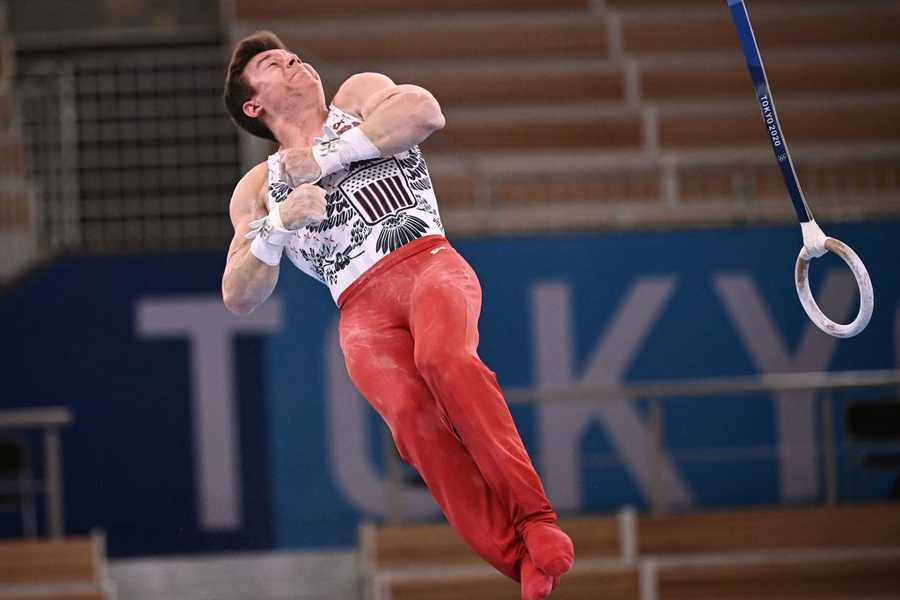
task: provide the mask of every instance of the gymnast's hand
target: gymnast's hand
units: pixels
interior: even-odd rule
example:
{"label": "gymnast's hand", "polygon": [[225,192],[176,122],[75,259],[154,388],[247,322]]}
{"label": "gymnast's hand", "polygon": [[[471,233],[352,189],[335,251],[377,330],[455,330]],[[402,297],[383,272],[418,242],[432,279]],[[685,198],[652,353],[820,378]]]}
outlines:
{"label": "gymnast's hand", "polygon": [[311,183],[316,181],[320,178],[321,170],[319,165],[313,157],[312,150],[310,146],[300,146],[302,147],[289,148],[280,150],[279,153],[283,168],[283,172],[292,188],[305,183]]}
{"label": "gymnast's hand", "polygon": [[325,218],[326,210],[325,189],[315,185],[304,183],[295,188],[280,205],[279,212],[283,223],[286,229],[293,230],[299,229],[307,225],[319,222]]}

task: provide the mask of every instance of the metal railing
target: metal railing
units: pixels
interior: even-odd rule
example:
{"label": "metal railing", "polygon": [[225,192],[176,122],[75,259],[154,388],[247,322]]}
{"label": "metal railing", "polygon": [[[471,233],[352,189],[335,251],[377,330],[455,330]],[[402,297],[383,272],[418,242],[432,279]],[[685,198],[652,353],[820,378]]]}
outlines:
{"label": "metal railing", "polygon": [[227,204],[239,173],[238,133],[228,119],[221,100],[226,58],[219,38],[191,40],[170,43],[120,40],[101,49],[77,47],[69,50],[34,47],[20,48],[17,55],[18,69],[15,96],[23,126],[27,175],[39,194],[41,208],[37,229],[45,253],[62,251],[101,252],[184,250],[225,247],[232,234]]}
{"label": "metal railing", "polygon": [[73,420],[71,412],[62,406],[36,409],[18,409],[0,410],[0,430],[40,430],[43,441],[44,465],[44,477],[36,484],[31,480],[32,489],[43,492],[47,495],[46,516],[46,524],[48,535],[54,538],[60,538],[65,534],[62,476],[62,459],[60,439],[60,429],[71,424]]}
{"label": "metal railing", "polygon": [[73,72],[71,65],[42,61],[33,65],[20,80],[15,91],[21,127],[24,133],[24,175],[34,191],[33,198],[36,223],[34,228],[38,252],[43,255],[78,247],[81,231],[79,224],[80,206],[77,167],[77,114],[75,102]]}
{"label": "metal railing", "polygon": [[[674,398],[685,399],[718,398],[727,402],[729,396],[755,394],[768,399],[770,394],[789,392],[818,392],[820,404],[822,450],[808,449],[823,457],[825,476],[825,502],[831,506],[839,502],[838,445],[835,439],[834,392],[844,390],[883,389],[900,389],[900,370],[872,370],[867,371],[776,373],[746,376],[675,380],[603,386],[581,386],[561,388],[505,388],[504,395],[510,404],[520,404],[631,401],[649,401],[648,420],[650,440],[651,473],[660,473],[666,441],[664,433],[665,402]],[[673,458],[714,462],[753,459],[778,459],[778,446],[765,447],[684,449],[670,454]],[[404,484],[404,468],[389,436],[385,438],[384,455],[392,499],[400,497],[400,489]],[[654,476],[648,504],[656,512],[664,512],[668,509],[658,486],[661,478]],[[400,523],[407,520],[401,503],[392,501],[388,522]],[[604,466],[625,465],[617,456],[604,461]]]}
{"label": "metal railing", "polygon": [[[834,407],[834,392],[840,390],[882,388],[900,388],[900,370],[874,370],[866,371],[782,373],[771,373],[752,376],[724,377],[664,381],[601,387],[591,386],[534,389],[514,388],[506,390],[505,395],[509,403],[558,402],[602,402],[643,399],[649,401],[649,425],[652,445],[650,455],[654,462],[652,471],[659,474],[663,450],[666,446],[664,431],[665,401],[674,398],[691,399],[725,397],[741,394],[771,394],[785,392],[813,391],[819,394],[821,417],[822,455],[824,460],[826,485],[825,501],[831,506],[838,502],[837,444],[835,438]],[[665,511],[659,490],[654,489],[651,503],[655,511]],[[725,460],[715,455],[718,449],[704,448],[704,458],[713,462]],[[777,448],[763,449],[762,456],[775,458]],[[753,458],[760,458],[760,452],[751,452]]]}

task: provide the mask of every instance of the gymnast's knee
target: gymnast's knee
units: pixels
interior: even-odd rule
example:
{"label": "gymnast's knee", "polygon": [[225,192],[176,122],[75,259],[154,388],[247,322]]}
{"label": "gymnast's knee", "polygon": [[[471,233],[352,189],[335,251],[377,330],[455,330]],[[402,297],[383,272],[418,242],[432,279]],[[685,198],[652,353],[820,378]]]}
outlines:
{"label": "gymnast's knee", "polygon": [[436,383],[451,382],[471,371],[482,369],[483,365],[477,355],[465,349],[455,348],[438,345],[435,347],[420,351],[417,349],[414,359],[419,372],[426,381],[432,384]]}

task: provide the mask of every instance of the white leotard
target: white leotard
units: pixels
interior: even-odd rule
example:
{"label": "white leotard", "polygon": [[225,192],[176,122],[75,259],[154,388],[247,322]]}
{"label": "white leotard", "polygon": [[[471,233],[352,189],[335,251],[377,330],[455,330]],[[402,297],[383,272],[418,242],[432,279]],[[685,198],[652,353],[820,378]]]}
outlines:
{"label": "white leotard", "polygon": [[[444,233],[430,176],[422,153],[417,146],[397,155],[353,163],[348,169],[331,174],[318,183],[326,190],[326,217],[323,222],[299,229],[285,248],[287,256],[300,270],[328,286],[335,303],[344,290],[366,271],[391,252],[409,242],[424,236]],[[287,197],[292,190],[283,177],[282,165],[277,153],[268,157],[268,184],[267,201],[270,208]],[[331,105],[323,131],[323,140],[331,139],[360,124],[361,120]]]}

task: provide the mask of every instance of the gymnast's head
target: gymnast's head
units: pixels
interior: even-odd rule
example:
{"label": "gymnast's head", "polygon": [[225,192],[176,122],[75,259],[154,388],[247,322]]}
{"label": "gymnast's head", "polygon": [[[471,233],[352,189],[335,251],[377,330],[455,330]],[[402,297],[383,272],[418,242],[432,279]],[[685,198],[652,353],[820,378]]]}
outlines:
{"label": "gymnast's head", "polygon": [[311,66],[303,62],[298,55],[288,49],[274,33],[267,31],[259,31],[240,40],[234,50],[227,71],[224,94],[224,100],[227,111],[236,125],[255,136],[277,141],[271,127],[278,121],[299,117],[304,109],[324,105],[325,99],[319,75]]}

